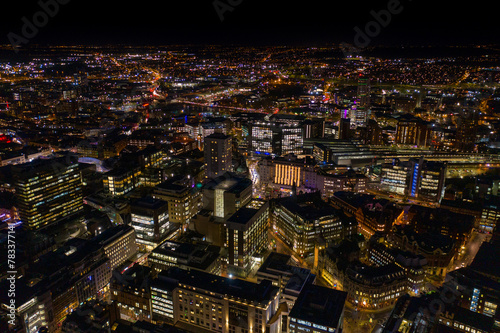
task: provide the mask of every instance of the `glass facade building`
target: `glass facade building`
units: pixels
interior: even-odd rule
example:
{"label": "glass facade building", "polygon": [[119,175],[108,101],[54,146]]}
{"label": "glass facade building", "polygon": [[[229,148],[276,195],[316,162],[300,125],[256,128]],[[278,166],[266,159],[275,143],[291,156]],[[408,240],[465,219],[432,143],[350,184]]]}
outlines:
{"label": "glass facade building", "polygon": [[19,215],[24,227],[31,230],[35,230],[46,227],[63,219],[83,211],[82,184],[78,161],[75,156],[68,156],[51,159],[41,159],[28,163],[13,167],[16,195],[18,203]]}

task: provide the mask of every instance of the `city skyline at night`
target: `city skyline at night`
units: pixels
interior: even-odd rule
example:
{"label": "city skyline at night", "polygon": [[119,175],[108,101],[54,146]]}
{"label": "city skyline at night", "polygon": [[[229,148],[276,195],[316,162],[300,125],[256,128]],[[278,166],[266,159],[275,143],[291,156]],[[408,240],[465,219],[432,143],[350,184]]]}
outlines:
{"label": "city skyline at night", "polygon": [[228,333],[481,333],[500,332],[500,107],[500,50],[496,36],[500,32],[490,3],[438,3],[429,1],[391,0],[330,3],[323,1],[302,3],[231,0],[133,3],[55,0],[5,4],[0,49],[0,332],[33,333],[209,332]]}

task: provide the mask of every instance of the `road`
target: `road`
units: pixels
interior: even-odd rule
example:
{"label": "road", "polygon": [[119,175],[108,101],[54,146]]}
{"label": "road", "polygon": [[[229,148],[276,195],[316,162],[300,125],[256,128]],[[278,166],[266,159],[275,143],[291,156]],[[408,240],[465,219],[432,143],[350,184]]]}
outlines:
{"label": "road", "polygon": [[305,260],[304,260],[296,253],[286,244],[271,230],[269,232],[269,236],[276,241],[276,252],[291,255],[293,259],[293,260],[297,266],[305,268],[310,269]]}
{"label": "road", "polygon": [[[372,187],[366,190],[367,193],[374,195],[380,198],[400,203],[404,203],[405,197],[397,194],[391,193],[381,192],[379,189],[372,186]],[[432,202],[424,201],[413,198],[407,198],[407,200],[406,204],[415,204],[434,208],[437,207],[437,204]]]}
{"label": "road", "polygon": [[449,271],[457,269],[470,265],[479,250],[479,249],[482,244],[487,238],[488,234],[474,232],[470,240],[467,244],[463,250],[463,256],[459,259],[453,262],[453,266]]}
{"label": "road", "polygon": [[342,332],[349,333],[369,333],[374,332],[377,326],[383,325],[387,320],[392,310],[392,307],[386,309],[380,310],[366,310],[360,311],[358,310],[348,303],[347,302],[345,308],[344,331]]}

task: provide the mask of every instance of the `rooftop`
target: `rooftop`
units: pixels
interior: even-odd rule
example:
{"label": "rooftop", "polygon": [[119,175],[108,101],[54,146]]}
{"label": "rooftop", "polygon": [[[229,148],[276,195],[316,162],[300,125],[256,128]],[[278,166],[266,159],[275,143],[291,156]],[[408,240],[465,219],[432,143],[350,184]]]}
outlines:
{"label": "rooftop", "polygon": [[168,205],[168,203],[164,201],[159,199],[155,199],[151,197],[143,197],[145,198],[140,198],[135,200],[131,202],[131,205],[132,209],[135,207],[146,209],[151,209],[155,210],[163,207],[167,205]]}
{"label": "rooftop", "polygon": [[251,221],[253,217],[257,215],[260,210],[264,207],[262,206],[268,207],[264,201],[258,200],[253,200],[246,205],[246,206],[241,208],[226,221],[230,223],[235,223],[245,225]]}
{"label": "rooftop", "polygon": [[202,244],[180,243],[182,242],[165,241],[151,252],[150,256],[154,258],[157,254],[164,255],[176,258],[179,265],[184,265],[202,270],[207,269],[219,256],[221,250],[218,246]]}
{"label": "rooftop", "polygon": [[181,284],[199,288],[211,292],[236,298],[244,299],[248,301],[266,304],[273,299],[278,292],[278,287],[273,287],[271,281],[265,280],[259,284],[237,279],[231,279],[195,270],[188,271],[177,267],[172,267],[167,270],[160,273],[159,275],[164,275],[169,278],[176,280]]}
{"label": "rooftop", "polygon": [[223,134],[224,133],[216,133],[218,132],[214,133],[205,137],[205,141],[207,139],[218,139],[225,140],[229,138],[231,138],[231,136]]}
{"label": "rooftop", "polygon": [[483,243],[469,267],[473,270],[483,275],[488,276],[492,276],[500,279],[500,265],[498,264],[500,256],[500,246],[495,243]]}
{"label": "rooftop", "polygon": [[332,215],[338,216],[341,215],[341,211],[328,204],[321,199],[319,192],[300,195],[293,197],[288,197],[280,199],[276,202],[284,207],[293,214],[298,215],[304,219],[309,221]]}
{"label": "rooftop", "polygon": [[219,189],[223,189],[227,192],[237,193],[241,192],[247,188],[252,186],[252,182],[250,179],[236,176],[237,175],[233,173],[228,172],[216,178],[211,180],[205,184],[204,189],[211,190]]}
{"label": "rooftop", "polygon": [[494,322],[494,318],[460,307],[459,306],[446,310],[442,315],[443,317],[448,318],[452,317],[454,321],[464,324],[468,325],[474,328],[479,329],[484,332],[491,332],[493,328]]}
{"label": "rooftop", "polygon": [[346,292],[310,284],[305,287],[300,294],[294,306],[290,312],[290,318],[294,318],[299,320],[303,320],[315,324],[325,326],[331,328],[337,328],[343,312],[347,294]]}

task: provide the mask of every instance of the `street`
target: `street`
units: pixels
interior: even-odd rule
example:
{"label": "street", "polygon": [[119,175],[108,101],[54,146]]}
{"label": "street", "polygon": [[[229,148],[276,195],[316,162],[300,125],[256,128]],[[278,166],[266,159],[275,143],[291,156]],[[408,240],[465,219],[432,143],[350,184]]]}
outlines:
{"label": "street", "polygon": [[457,260],[452,263],[452,267],[448,270],[451,271],[464,267],[468,266],[473,260],[479,250],[479,249],[482,244],[487,238],[488,234],[474,232],[469,242],[463,250],[463,256]]}
{"label": "street", "polygon": [[379,310],[362,310],[364,311],[356,310],[350,303],[346,303],[345,309],[344,330],[345,333],[354,333],[365,332],[370,333],[376,331],[377,327],[384,324],[388,318],[393,308],[391,307],[387,309]]}

